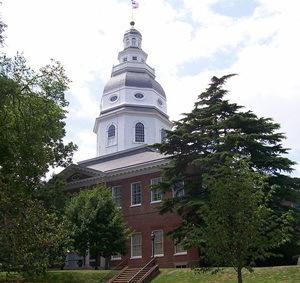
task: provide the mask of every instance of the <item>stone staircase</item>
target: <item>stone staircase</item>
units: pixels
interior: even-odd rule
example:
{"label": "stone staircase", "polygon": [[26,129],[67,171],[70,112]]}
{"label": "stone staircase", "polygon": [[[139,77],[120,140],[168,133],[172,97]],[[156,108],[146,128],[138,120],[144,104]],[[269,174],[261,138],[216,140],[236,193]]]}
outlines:
{"label": "stone staircase", "polygon": [[109,283],[144,283],[148,282],[157,275],[159,271],[159,267],[156,263],[156,258],[152,258],[144,267],[140,268],[131,268],[127,266],[120,271],[121,272],[107,282]]}

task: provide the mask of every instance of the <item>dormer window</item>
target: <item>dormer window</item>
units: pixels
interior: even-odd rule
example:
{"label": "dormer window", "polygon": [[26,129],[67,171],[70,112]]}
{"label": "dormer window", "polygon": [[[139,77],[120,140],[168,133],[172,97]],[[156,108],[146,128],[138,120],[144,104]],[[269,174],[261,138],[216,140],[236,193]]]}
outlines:
{"label": "dormer window", "polygon": [[132,60],[137,61],[137,56],[133,56],[132,59]]}

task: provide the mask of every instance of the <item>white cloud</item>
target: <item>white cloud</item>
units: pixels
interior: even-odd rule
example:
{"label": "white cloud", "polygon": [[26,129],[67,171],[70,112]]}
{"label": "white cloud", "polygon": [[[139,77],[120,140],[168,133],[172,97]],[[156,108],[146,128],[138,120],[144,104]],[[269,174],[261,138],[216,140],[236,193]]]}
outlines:
{"label": "white cloud", "polygon": [[[288,137],[287,146],[292,147],[295,153],[300,151],[299,136],[300,136],[298,108],[300,104],[300,82],[298,77],[300,41],[297,35],[297,28],[300,24],[298,1],[260,0],[253,14],[247,17],[233,18],[218,14],[212,8],[212,4],[217,5],[218,0],[184,0],[180,9],[167,0],[140,0],[140,8],[135,12],[136,26],[143,34],[143,49],[149,53],[148,63],[156,69],[158,80],[167,92],[169,113],[172,119],[177,119],[180,113],[189,111],[200,92],[206,87],[210,77],[214,75],[221,75],[231,72],[240,74],[228,82],[228,88],[232,90],[229,97],[260,115],[272,117],[281,124]],[[96,138],[92,131],[93,120],[98,115],[102,88],[95,91],[94,86],[97,81],[102,87],[110,75],[112,64],[116,63],[117,53],[121,50],[124,31],[129,27],[130,15],[130,1],[80,0],[76,1],[60,0],[3,0],[2,9],[3,20],[8,24],[7,35],[7,51],[12,54],[17,50],[23,51],[31,64],[38,66],[45,64],[51,56],[62,62],[73,82],[68,96],[70,100],[70,111],[68,122],[89,121],[86,126],[68,124],[69,134],[80,147],[75,160],[94,156]],[[196,62],[204,58],[213,60],[218,52],[234,52],[237,58],[233,65],[226,69],[217,67],[185,74],[179,73],[179,67],[188,62]]]}

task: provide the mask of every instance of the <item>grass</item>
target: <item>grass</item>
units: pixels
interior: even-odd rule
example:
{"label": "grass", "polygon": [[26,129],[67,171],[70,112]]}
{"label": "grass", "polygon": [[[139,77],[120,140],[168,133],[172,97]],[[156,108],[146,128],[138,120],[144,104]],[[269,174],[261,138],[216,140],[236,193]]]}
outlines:
{"label": "grass", "polygon": [[[15,282],[38,283],[98,283],[105,282],[104,277],[110,273],[110,270],[62,270],[64,271],[58,270],[60,271],[50,271],[43,277],[33,280],[26,281],[20,276],[14,274],[9,282]],[[0,276],[0,282],[5,282],[5,275],[3,272]],[[116,273],[112,272],[111,277]]]}
{"label": "grass", "polygon": [[[176,282],[181,283],[194,283],[198,282],[205,283],[232,283],[237,282],[236,278],[236,274],[232,268],[226,268],[218,273],[213,275],[209,273],[196,273],[195,271],[188,269],[160,269],[160,273],[151,283],[172,283]],[[254,272],[251,273],[245,270],[243,273],[243,282],[248,283],[300,283],[300,266],[283,266],[281,267],[273,267],[255,268]]]}
{"label": "grass", "polygon": [[[227,268],[224,269],[218,273],[213,275],[209,273],[196,273],[195,271],[188,269],[177,269],[172,268],[168,269],[160,269],[160,274],[151,283],[194,283],[198,282],[205,283],[236,283],[236,276],[232,268]],[[104,282],[103,278],[111,271],[104,270],[67,270],[63,271],[49,271],[44,278],[41,278],[37,280],[26,281],[17,275],[14,276],[14,280],[9,282],[45,283],[97,283]],[[283,266],[281,267],[275,267],[255,268],[255,270],[252,274],[245,270],[243,273],[243,278],[245,283],[300,283],[300,266]],[[0,274],[0,282],[5,282],[5,273]]]}

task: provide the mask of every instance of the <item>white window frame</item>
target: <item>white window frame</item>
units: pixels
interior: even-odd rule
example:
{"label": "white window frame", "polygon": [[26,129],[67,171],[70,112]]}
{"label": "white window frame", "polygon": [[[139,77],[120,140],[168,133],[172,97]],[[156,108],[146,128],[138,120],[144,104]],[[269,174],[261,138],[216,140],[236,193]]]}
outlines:
{"label": "white window frame", "polygon": [[[150,195],[151,193],[151,199],[150,203],[152,204],[156,203],[160,203],[162,200],[162,195],[161,190],[158,189],[154,190],[151,189]],[[151,179],[151,187],[152,185],[156,185],[161,182],[162,182],[162,177],[158,177]],[[153,200],[155,192],[155,191],[159,191],[161,198],[158,200]],[[156,180],[159,180],[157,183]]]}
{"label": "white window frame", "polygon": [[[154,251],[154,256],[157,257],[163,257],[164,255],[164,233],[162,229],[158,230],[155,230],[151,232],[154,233],[154,236],[156,232],[161,232],[161,243],[158,244],[161,244],[162,248],[162,253],[158,254],[155,253],[155,243],[156,245],[155,241],[156,237],[154,237],[154,249],[152,246],[152,248]],[[153,242],[152,243],[153,245]]]}
{"label": "white window frame", "polygon": [[[135,123],[134,126],[134,143],[139,144],[145,144],[146,142],[146,128],[144,123],[140,121],[139,121]],[[143,141],[137,141],[136,138],[136,127],[138,123],[139,125],[139,123],[143,125]]]}
{"label": "white window frame", "polygon": [[183,250],[178,252],[177,249],[178,246],[182,246],[180,242],[174,242],[174,256],[181,255],[187,255],[187,250]]}
{"label": "white window frame", "polygon": [[[142,258],[142,234],[143,233],[137,232],[131,235],[131,247],[130,245],[131,251],[131,259],[137,259]],[[139,235],[140,237],[140,253],[141,255],[137,256],[133,256],[133,236],[135,235]]]}
{"label": "white window frame", "polygon": [[[118,208],[121,208],[122,206],[122,195],[121,186],[114,186],[111,188],[112,192],[112,196]],[[116,200],[115,193],[114,193],[116,188],[118,188],[120,191],[120,203],[116,202]]]}
{"label": "white window frame", "polygon": [[[141,182],[133,182],[135,183],[131,183],[131,207],[141,206],[142,200],[142,191]],[[140,203],[133,204],[133,185],[136,185],[134,184],[139,184],[140,186]]]}
{"label": "white window frame", "polygon": [[[111,123],[107,126],[106,133],[106,147],[114,146],[117,145],[118,128],[116,124],[115,123]],[[108,137],[108,131],[111,126],[114,126],[115,128],[115,135],[112,137]]]}

